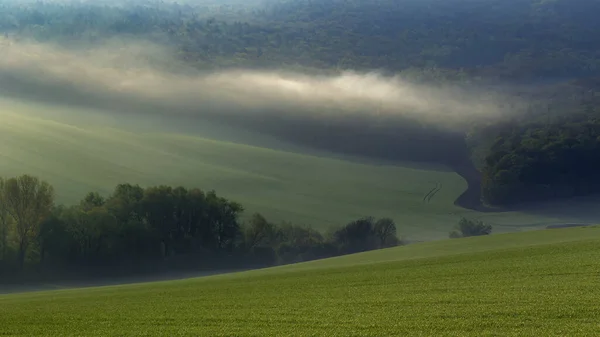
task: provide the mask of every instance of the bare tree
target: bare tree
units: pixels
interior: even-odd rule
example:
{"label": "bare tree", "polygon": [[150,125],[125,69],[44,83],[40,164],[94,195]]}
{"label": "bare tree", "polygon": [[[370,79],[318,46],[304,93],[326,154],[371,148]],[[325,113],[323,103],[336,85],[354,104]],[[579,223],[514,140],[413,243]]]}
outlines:
{"label": "bare tree", "polygon": [[29,246],[30,240],[37,232],[41,223],[50,212],[53,205],[54,195],[53,187],[45,181],[41,181],[37,178],[28,175],[24,175],[19,177],[9,179],[4,182],[3,196],[2,197],[6,206],[7,213],[14,219],[15,223],[19,249],[18,254],[18,261],[20,266],[23,266],[27,250]]}

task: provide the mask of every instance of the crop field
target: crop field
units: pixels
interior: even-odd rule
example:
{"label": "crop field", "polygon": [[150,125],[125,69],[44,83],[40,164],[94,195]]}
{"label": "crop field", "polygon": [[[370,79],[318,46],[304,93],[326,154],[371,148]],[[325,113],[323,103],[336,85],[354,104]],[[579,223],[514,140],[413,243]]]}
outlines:
{"label": "crop field", "polygon": [[294,265],[187,280],[6,295],[0,296],[0,335],[99,335],[290,336],[374,336],[397,335],[434,336],[591,336],[600,330],[600,293],[597,288],[599,273],[597,266],[600,259],[600,227],[588,227],[503,234],[474,238],[430,242]]}
{"label": "crop field", "polygon": [[[205,190],[215,189],[219,194],[244,204],[247,213],[260,212],[273,221],[287,221],[322,228],[356,219],[363,216],[392,217],[399,225],[401,234],[415,240],[445,237],[460,216],[485,217],[454,206],[453,201],[466,189],[466,182],[456,174],[439,168],[410,165],[402,166],[353,160],[313,153],[309,151],[276,149],[205,138],[190,132],[178,132],[175,126],[167,131],[152,124],[150,117],[116,116],[75,108],[0,100],[0,175],[7,176],[28,173],[41,177],[55,186],[59,203],[76,203],[89,191],[98,191],[107,196],[116,184],[126,182],[144,186],[162,184],[200,187]],[[523,225],[561,221],[555,217],[536,214],[504,213],[484,215],[499,232],[523,229]]]}

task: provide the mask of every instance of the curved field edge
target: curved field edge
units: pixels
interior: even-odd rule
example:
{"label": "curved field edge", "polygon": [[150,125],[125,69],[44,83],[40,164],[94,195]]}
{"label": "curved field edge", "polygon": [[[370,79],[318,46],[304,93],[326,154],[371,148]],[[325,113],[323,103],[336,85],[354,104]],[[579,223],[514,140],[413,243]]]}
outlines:
{"label": "curved field edge", "polygon": [[[412,164],[403,166],[363,160],[356,161],[335,157],[275,149],[205,138],[202,134],[176,133],[178,125],[167,126],[161,121],[93,110],[0,99],[0,175],[6,176],[30,173],[48,181],[56,187],[59,203],[77,203],[88,191],[98,191],[104,194],[110,193],[116,184],[127,182],[145,186],[162,184],[192,186],[208,190],[213,189],[225,197],[242,203],[247,209],[246,216],[254,212],[263,213],[271,222],[288,221],[312,226],[321,230],[366,216],[389,217],[397,222],[400,234],[412,241],[444,238],[461,216],[479,218],[494,225],[494,232],[512,231],[527,227],[538,227],[572,220],[537,212],[479,213],[453,205],[456,198],[467,189],[467,183],[458,174],[423,165]],[[434,194],[429,192],[438,185],[443,187]]]}
{"label": "curved field edge", "polygon": [[597,262],[600,257],[600,229],[596,227],[553,230],[419,244],[378,252],[381,256],[375,257],[373,252],[292,266],[180,281],[152,283],[0,296],[0,335],[119,335],[272,336],[285,335],[296,336],[319,335],[337,336],[398,335],[474,336],[507,335],[581,336],[594,334],[598,328]]}
{"label": "curved field edge", "polygon": [[[60,203],[75,203],[92,189],[108,195],[116,184],[126,182],[148,186],[161,184],[195,186],[207,190],[214,189],[220,194],[245,205],[249,213],[259,211],[273,221],[289,221],[323,228],[333,224],[341,224],[363,216],[392,217],[410,234],[439,232],[441,227],[456,222],[458,215],[451,214],[461,211],[451,203],[467,186],[456,173],[441,171],[354,161],[290,152],[210,139],[191,134],[178,134],[149,128],[143,131],[137,130],[129,123],[113,125],[94,114],[62,107],[2,102],[0,113],[3,122],[0,126],[0,175],[13,175],[27,173],[37,175],[55,185]],[[444,182],[444,189],[428,204],[421,203],[422,196],[438,181]]]}
{"label": "curved field edge", "polygon": [[508,233],[477,237],[470,237],[458,239],[449,239],[417,243],[398,247],[376,250],[367,252],[336,257],[319,260],[233,274],[214,276],[228,278],[236,276],[244,277],[255,274],[288,272],[307,271],[315,269],[322,269],[341,268],[369,264],[397,262],[464,255],[476,254],[491,251],[503,251],[545,245],[550,245],[590,240],[595,241],[600,240],[600,226],[583,226],[579,227],[541,230],[534,230],[516,233]]}

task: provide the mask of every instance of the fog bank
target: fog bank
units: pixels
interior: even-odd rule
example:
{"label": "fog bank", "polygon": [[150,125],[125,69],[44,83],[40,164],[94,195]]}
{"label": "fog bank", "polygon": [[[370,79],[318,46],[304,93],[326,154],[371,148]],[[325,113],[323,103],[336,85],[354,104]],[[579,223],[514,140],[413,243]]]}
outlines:
{"label": "fog bank", "polygon": [[314,76],[282,70],[263,71],[238,69],[215,71],[200,71],[176,62],[170,51],[158,46],[140,42],[112,41],[90,49],[76,48],[67,49],[47,44],[1,39],[0,44],[0,89],[7,95],[50,100],[61,103],[102,106],[127,112],[173,114],[184,114],[201,117],[251,118],[256,117],[288,117],[313,120],[346,121],[355,117],[367,124],[399,119],[442,129],[460,130],[472,122],[500,118],[508,113],[501,107],[506,98],[498,94],[471,88],[428,86],[411,83],[397,76],[386,76],[376,73],[362,73],[346,71],[334,76]]}

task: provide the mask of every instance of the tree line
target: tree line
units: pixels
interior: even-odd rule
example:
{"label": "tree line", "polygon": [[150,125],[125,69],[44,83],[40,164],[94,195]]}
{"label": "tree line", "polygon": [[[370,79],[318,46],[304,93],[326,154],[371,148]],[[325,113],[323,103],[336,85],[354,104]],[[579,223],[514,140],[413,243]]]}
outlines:
{"label": "tree line", "polygon": [[90,3],[68,4],[52,2],[38,2],[31,4],[0,1],[0,32],[46,41],[95,43],[104,39],[126,36],[147,39],[174,47],[182,60],[198,67],[312,67],[320,69],[354,69],[363,70],[384,69],[395,72],[411,68],[441,68],[486,75],[515,77],[564,76],[599,74],[600,65],[597,56],[600,40],[596,32],[600,26],[594,14],[600,11],[599,3],[593,0],[523,1],[486,0],[485,7],[458,0],[445,1],[429,0],[422,1],[298,0],[294,1],[270,1],[256,6],[211,6],[205,3],[183,4],[156,1],[148,2],[126,2],[117,6]]}
{"label": "tree line", "polygon": [[206,192],[196,188],[157,186],[144,188],[130,184],[119,184],[107,198],[91,191],[76,205],[55,205],[55,190],[49,183],[29,175],[22,176],[0,180],[0,273],[17,272],[27,267],[42,267],[52,270],[77,270],[84,268],[132,267],[143,264],[183,264],[183,268],[220,268],[266,266],[304,261],[395,246],[401,243],[397,236],[395,223],[390,219],[363,218],[338,227],[333,227],[325,234],[310,227],[287,223],[277,224],[270,222],[260,214],[254,214],[246,221],[240,220],[244,206],[219,196],[213,191]]}
{"label": "tree line", "polygon": [[486,202],[493,205],[512,206],[520,203],[593,194],[600,191],[600,180],[597,173],[600,168],[600,80],[588,79],[557,86],[551,92],[559,89],[562,95],[553,95],[553,100],[543,113],[489,126],[480,130],[480,135],[485,135],[486,139],[480,139],[480,142],[490,144],[481,166],[482,176],[482,196]]}
{"label": "tree line", "polygon": [[490,204],[501,205],[510,205],[559,197],[571,197],[596,193],[600,188],[600,180],[597,173],[600,168],[600,120],[591,120],[577,123],[543,126],[532,126],[514,129],[504,135],[498,137],[486,159],[486,165],[483,171],[482,188],[483,196]]}

